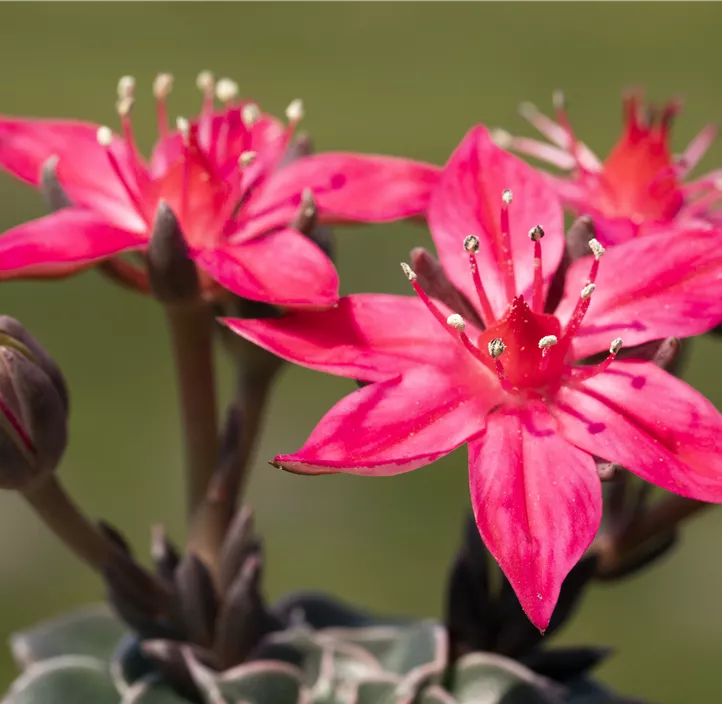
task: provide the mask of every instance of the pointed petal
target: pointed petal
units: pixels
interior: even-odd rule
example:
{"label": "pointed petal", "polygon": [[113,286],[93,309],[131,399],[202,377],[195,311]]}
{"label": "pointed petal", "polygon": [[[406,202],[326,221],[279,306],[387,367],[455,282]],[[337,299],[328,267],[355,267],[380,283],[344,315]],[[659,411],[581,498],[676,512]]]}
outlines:
{"label": "pointed petal", "polygon": [[[0,166],[22,180],[36,186],[39,184],[41,168],[48,159],[55,156],[58,160],[57,175],[62,185],[74,203],[98,210],[120,227],[142,232],[145,225],[111,166],[104,148],[97,143],[98,125],[67,120],[21,120],[0,118]],[[124,141],[116,136],[111,148],[126,178],[135,184],[129,163],[129,150]]]}
{"label": "pointed petal", "polygon": [[722,417],[710,402],[689,386],[651,363],[617,360],[608,371],[582,383],[576,389],[568,388],[561,390],[553,411],[560,425],[560,432],[573,444],[603,459],[616,462],[648,481],[674,493],[708,502],[722,502],[722,457],[719,453],[719,439],[722,435]]}
{"label": "pointed petal", "polygon": [[426,210],[431,190],[438,180],[439,167],[407,159],[339,152],[330,152],[301,158],[278,171],[249,206],[249,217],[262,218],[270,223],[285,224],[293,218],[299,206],[303,190],[307,188],[312,191],[321,219],[326,222],[383,222],[422,215]]}
{"label": "pointed petal", "polygon": [[[607,349],[612,338],[621,337],[626,347],[670,336],[685,337],[703,333],[722,321],[722,249],[719,245],[722,231],[701,231],[679,234],[649,235],[609,248],[602,259],[591,304],[573,344],[577,359]],[[566,292],[555,314],[563,321],[569,318],[587,278],[591,264],[591,256],[575,261],[568,271],[565,288]]]}
{"label": "pointed petal", "polygon": [[323,308],[331,306],[338,301],[338,276],[332,262],[315,243],[295,230],[287,228],[237,244],[230,244],[214,249],[197,250],[193,255],[195,262],[221,285],[239,296],[272,304],[296,308]]}
{"label": "pointed petal", "polygon": [[296,453],[278,456],[274,461],[289,471],[307,474],[335,473],[341,471],[353,474],[373,476],[388,476],[410,471],[430,463],[454,450],[482,430],[491,399],[475,393],[473,386],[462,386],[435,367],[415,367],[398,377],[364,387],[346,397],[333,407],[319,423],[304,446]]}
{"label": "pointed petal", "polygon": [[477,366],[476,372],[486,373],[438,323],[418,298],[377,294],[360,294],[341,298],[337,307],[321,312],[296,311],[277,319],[229,319],[223,320],[233,331],[256,344],[289,361],[323,372],[368,381],[380,381],[403,373],[412,365],[432,365],[451,370],[471,363]]}
{"label": "pointed petal", "polygon": [[498,562],[516,593],[524,611],[537,628],[544,630],[550,621],[564,579],[583,554],[593,539],[600,523],[602,510],[601,485],[593,458],[567,442],[557,433],[554,421],[547,410],[541,404],[524,408],[497,411],[488,417],[486,433],[469,444],[469,463],[471,498],[478,527],[486,546]]}
{"label": "pointed petal", "polygon": [[0,237],[0,280],[34,277],[60,277],[72,274],[111,256],[145,246],[146,241],[137,235],[110,224],[91,211],[77,208],[66,208],[48,216],[24,224],[10,230]]}
{"label": "pointed petal", "polygon": [[453,283],[473,302],[477,299],[463,245],[464,238],[472,233],[481,239],[477,259],[481,278],[494,311],[500,317],[507,305],[503,274],[506,269],[502,255],[502,240],[500,226],[501,196],[504,189],[511,189],[514,198],[510,208],[511,249],[518,293],[529,293],[533,280],[533,247],[528,236],[529,229],[540,224],[546,233],[543,243],[543,269],[546,288],[562,257],[564,242],[562,209],[554,190],[543,175],[521,160],[497,147],[484,127],[478,125],[467,134],[450,159],[432,196],[428,214],[429,224],[440,260]]}

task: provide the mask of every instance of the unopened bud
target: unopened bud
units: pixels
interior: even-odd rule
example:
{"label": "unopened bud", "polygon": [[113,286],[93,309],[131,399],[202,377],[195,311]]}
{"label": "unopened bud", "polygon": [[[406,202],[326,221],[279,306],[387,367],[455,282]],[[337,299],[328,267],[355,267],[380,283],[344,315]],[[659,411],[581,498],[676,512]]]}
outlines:
{"label": "unopened bud", "polygon": [[296,215],[289,226],[302,234],[309,235],[316,224],[318,217],[318,213],[312,190],[306,187],[302,193],[300,205]]}
{"label": "unopened bud", "polygon": [[0,489],[24,489],[41,477],[52,473],[59,463],[67,443],[68,393],[60,369],[35,339],[13,318],[2,316],[0,320]]}
{"label": "unopened bud", "polygon": [[493,338],[488,344],[488,351],[492,358],[496,358],[502,355],[506,348],[504,343],[501,338]]}
{"label": "unopened bud", "polygon": [[463,240],[463,245],[465,250],[470,253],[474,253],[478,252],[480,244],[479,238],[474,235],[469,235]]}
{"label": "unopened bud", "polygon": [[166,303],[177,303],[193,300],[198,294],[199,287],[198,274],[195,265],[188,255],[188,247],[179,224],[173,212],[166,202],[161,201],[158,207],[147,254],[149,281],[154,294],[160,300]]}

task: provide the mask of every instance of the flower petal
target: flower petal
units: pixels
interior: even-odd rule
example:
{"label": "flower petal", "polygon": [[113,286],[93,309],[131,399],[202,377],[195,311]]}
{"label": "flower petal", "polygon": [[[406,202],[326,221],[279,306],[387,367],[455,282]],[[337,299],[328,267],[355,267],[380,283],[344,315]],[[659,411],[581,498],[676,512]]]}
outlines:
{"label": "flower petal", "polygon": [[228,319],[224,321],[233,331],[260,346],[289,361],[323,372],[369,381],[380,381],[404,372],[412,365],[432,365],[448,369],[459,368],[469,362],[479,366],[443,329],[418,298],[377,294],[359,294],[341,298],[337,307],[321,312],[294,312],[277,319]]}
{"label": "flower petal", "polygon": [[[722,231],[687,232],[680,236],[654,235],[637,238],[609,249],[603,258],[591,303],[574,343],[575,353],[578,359],[606,349],[613,338],[621,337],[627,346],[672,336],[685,337],[705,332],[722,321],[722,250],[719,245]],[[563,321],[569,318],[587,278],[591,264],[591,256],[575,261],[567,275],[564,297],[555,314]]]}
{"label": "flower petal", "polygon": [[388,476],[410,471],[430,463],[447,454],[483,430],[490,399],[475,394],[473,387],[452,383],[447,375],[433,367],[414,367],[401,376],[364,387],[346,397],[333,407],[319,423],[304,446],[296,453],[278,456],[274,461],[289,471],[311,474],[343,472],[372,476]]}
{"label": "flower petal", "polygon": [[91,211],[78,208],[66,208],[48,216],[24,224],[10,230],[0,237],[0,280],[34,277],[59,277],[66,276],[88,267],[102,260],[129,250],[141,248],[146,245],[146,240],[134,233],[115,227]]}
{"label": "flower petal", "polygon": [[496,411],[488,417],[486,433],[469,444],[469,463],[471,498],[478,527],[485,544],[506,575],[529,619],[542,631],[547,627],[557,601],[563,580],[591,543],[599,526],[602,510],[601,485],[593,458],[570,444],[558,434],[553,419],[542,404],[522,408]]}
{"label": "flower petal", "polygon": [[521,160],[496,146],[483,126],[477,126],[466,135],[443,170],[438,185],[432,196],[428,214],[429,224],[439,257],[451,280],[472,302],[477,300],[468,264],[462,245],[466,235],[475,234],[481,239],[477,258],[480,274],[493,309],[500,318],[508,304],[504,281],[506,266],[503,251],[500,218],[503,191],[508,188],[514,195],[510,208],[511,250],[516,282],[516,292],[528,295],[534,276],[533,247],[528,236],[529,229],[540,224],[547,233],[542,243],[544,280],[547,287],[562,258],[564,246],[563,215],[561,205],[552,187],[543,175]]}
{"label": "flower petal", "polygon": [[[112,168],[105,149],[98,144],[97,135],[98,125],[67,120],[17,120],[0,118],[0,166],[22,180],[35,186],[39,185],[41,168],[49,158],[54,156],[58,158],[57,175],[62,185],[74,203],[96,209],[120,227],[141,232],[145,227],[145,223],[135,209],[128,194]],[[136,178],[131,172],[128,147],[124,141],[116,136],[111,148],[126,179],[134,184]],[[139,161],[136,165],[142,172],[145,168]]]}
{"label": "flower petal", "polygon": [[560,391],[553,413],[557,417],[562,434],[575,445],[605,460],[616,462],[648,481],[674,493],[708,502],[722,502],[722,456],[719,452],[719,439],[722,435],[722,416],[711,403],[689,386],[651,363],[617,360],[608,371],[582,383],[575,389],[567,388]]}
{"label": "flower petal", "polygon": [[338,152],[330,152],[304,157],[280,169],[267,183],[265,187],[249,205],[249,217],[263,220],[263,226],[286,224],[294,217],[300,204],[303,190],[308,188],[312,191],[321,219],[326,222],[383,222],[422,215],[426,210],[431,190],[438,181],[439,167],[401,158]]}
{"label": "flower petal", "polygon": [[315,243],[297,231],[285,228],[254,239],[213,249],[197,250],[192,254],[196,263],[221,285],[239,296],[268,303],[297,308],[323,308],[331,306],[338,301],[338,276],[332,262]]}

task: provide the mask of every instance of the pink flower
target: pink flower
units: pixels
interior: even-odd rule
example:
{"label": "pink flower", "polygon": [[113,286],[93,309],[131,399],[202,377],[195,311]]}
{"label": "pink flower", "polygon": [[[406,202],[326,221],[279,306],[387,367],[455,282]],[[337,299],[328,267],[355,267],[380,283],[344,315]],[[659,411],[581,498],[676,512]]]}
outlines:
{"label": "pink flower", "polygon": [[548,176],[565,205],[575,213],[592,215],[600,240],[606,245],[616,244],[636,236],[663,231],[678,232],[682,230],[722,224],[722,214],[716,209],[722,197],[720,186],[721,171],[712,172],[694,181],[684,182],[685,178],[700,162],[718,133],[714,124],[704,127],[679,157],[673,157],[670,148],[671,125],[681,108],[680,101],[671,101],[662,108],[646,108],[641,92],[632,92],[624,97],[624,129],[618,142],[603,163],[576,135],[569,121],[562,93],[555,93],[557,122],[541,114],[532,104],[524,103],[521,108],[522,115],[552,144],[522,137],[513,137],[500,129],[494,133],[498,145],[541,160],[565,172],[563,176]]}
{"label": "pink flower", "polygon": [[[118,254],[146,249],[159,203],[165,200],[178,219],[208,296],[218,295],[221,286],[242,297],[286,306],[329,307],[338,299],[338,278],[333,264],[317,245],[288,225],[298,211],[304,189],[311,190],[321,221],[386,221],[423,214],[438,168],[405,159],[344,153],[327,153],[303,158],[278,169],[303,109],[300,101],[293,101],[287,110],[288,126],[261,112],[254,103],[238,101],[236,84],[224,78],[216,85],[210,73],[198,77],[206,96],[200,116],[191,122],[179,117],[177,131],[168,131],[166,101],[173,78],[163,73],[154,81],[159,137],[148,163],[142,159],[135,143],[131,119],[135,83],[129,76],[120,81],[118,91],[122,135],[114,135],[108,127],[71,121],[0,119],[0,165],[22,180],[38,187],[44,170],[53,169],[73,206],[8,231],[0,240],[0,278],[67,276],[109,258],[127,274],[128,262],[118,263]],[[214,111],[214,89],[225,108]]]}
{"label": "pink flower", "polygon": [[[416,274],[404,265],[417,297],[368,294],[343,297],[336,308],[321,312],[295,312],[277,320],[225,320],[233,331],[286,359],[320,371],[372,382],[343,399],[323,418],[300,451],[274,458],[276,463],[289,471],[311,474],[343,472],[384,477],[417,469],[468,443],[471,498],[480,534],[511,582],[529,618],[541,629],[547,627],[565,576],[589,546],[599,526],[602,509],[601,486],[594,457],[618,462],[644,479],[676,493],[708,501],[722,501],[722,458],[718,451],[722,417],[710,403],[690,387],[647,361],[615,360],[623,337],[632,345],[669,336],[699,334],[722,319],[722,253],[709,232],[690,232],[684,239],[644,237],[611,249],[600,267],[603,248],[595,239],[591,244],[593,254],[575,262],[568,271],[565,295],[556,311],[545,310],[546,293],[564,249],[562,210],[549,182],[529,166],[495,146],[482,126],[469,132],[444,169],[429,208],[430,227],[445,273],[471,305],[466,318],[427,295]],[[578,365],[579,361],[607,348],[609,356],[597,365]]]}

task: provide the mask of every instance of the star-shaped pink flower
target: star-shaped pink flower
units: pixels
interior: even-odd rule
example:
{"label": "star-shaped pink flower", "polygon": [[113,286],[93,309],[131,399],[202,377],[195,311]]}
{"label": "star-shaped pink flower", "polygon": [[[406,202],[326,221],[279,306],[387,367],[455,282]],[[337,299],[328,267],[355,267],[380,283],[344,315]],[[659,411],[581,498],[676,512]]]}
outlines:
{"label": "star-shaped pink flower", "polygon": [[[703,332],[722,320],[722,255],[712,232],[690,232],[683,239],[643,237],[609,250],[602,262],[603,248],[595,239],[591,255],[574,262],[566,276],[566,292],[556,311],[545,309],[550,281],[561,260],[564,247],[562,208],[548,180],[523,162],[497,147],[482,126],[469,132],[444,169],[429,208],[430,227],[446,275],[459,291],[447,300],[467,300],[457,311],[428,296],[418,276],[405,266],[417,297],[370,294],[343,297],[336,308],[321,312],[295,312],[276,320],[225,320],[233,331],[286,359],[317,370],[372,382],[349,395],[328,412],[299,451],[274,458],[277,465],[294,472],[313,474],[342,472],[383,477],[420,468],[467,443],[471,498],[480,534],[513,586],[529,618],[542,630],[547,626],[566,575],[589,546],[600,524],[603,496],[594,458],[618,462],[639,476],[670,491],[707,501],[722,501],[722,458],[718,451],[722,417],[712,405],[689,386],[649,362],[617,359],[622,337],[630,344]],[[596,365],[578,363],[603,350],[608,356]]]}
{"label": "star-shaped pink flower", "polygon": [[563,176],[549,175],[550,180],[564,204],[575,213],[592,215],[599,239],[606,245],[616,244],[637,236],[667,231],[674,234],[687,229],[719,226],[722,222],[718,207],[722,197],[720,186],[721,171],[717,170],[692,181],[685,181],[686,176],[698,165],[716,137],[718,131],[714,125],[705,126],[678,157],[672,156],[670,144],[672,122],[681,109],[681,101],[671,101],[661,108],[647,108],[641,91],[632,91],[624,97],[624,127],[620,139],[603,162],[576,135],[569,120],[561,93],[555,93],[556,121],[542,114],[531,103],[521,105],[522,114],[549,142],[513,136],[502,130],[495,131],[494,136],[499,145],[540,160],[562,171]]}
{"label": "star-shaped pink flower", "polygon": [[[198,81],[206,94],[201,114],[193,122],[179,118],[176,131],[168,130],[166,100],[173,78],[163,73],[155,82],[159,137],[148,163],[142,158],[135,143],[131,119],[136,84],[127,76],[118,84],[121,135],[94,124],[62,120],[0,119],[0,165],[22,180],[39,187],[45,170],[52,169],[72,205],[48,216],[14,228],[0,238],[0,279],[65,276],[127,252],[146,250],[159,202],[165,201],[175,214],[199,271],[206,296],[215,297],[224,288],[246,298],[292,307],[326,307],[338,299],[338,278],[332,262],[315,243],[289,226],[307,189],[312,194],[321,222],[387,221],[423,214],[431,188],[438,178],[438,168],[406,159],[345,153],[326,153],[302,158],[285,167],[280,165],[303,109],[299,100],[289,104],[287,127],[252,103],[238,100],[236,84],[224,78],[216,84],[211,76],[203,73]],[[214,88],[225,107],[217,111],[214,106]]]}

